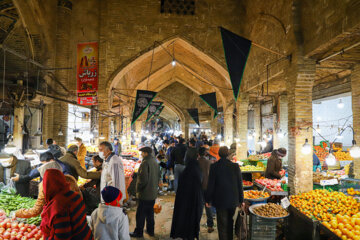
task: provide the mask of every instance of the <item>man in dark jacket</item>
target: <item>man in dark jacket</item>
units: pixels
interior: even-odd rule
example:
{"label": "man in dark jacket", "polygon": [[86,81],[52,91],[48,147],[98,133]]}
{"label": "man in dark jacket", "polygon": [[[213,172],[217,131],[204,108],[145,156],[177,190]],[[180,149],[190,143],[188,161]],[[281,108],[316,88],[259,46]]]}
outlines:
{"label": "man in dark jacket", "polygon": [[171,139],[170,142],[170,144],[166,151],[167,164],[166,169],[167,167],[167,175],[169,178],[169,186],[168,190],[171,191],[175,190],[174,189],[174,178],[169,177],[172,176],[173,176],[174,165],[174,161],[171,156],[171,153],[175,147],[175,143],[174,139]]}
{"label": "man in dark jacket", "polygon": [[184,160],[186,166],[187,164],[190,158],[191,159],[197,159],[198,155],[198,149],[196,147],[196,141],[193,137],[189,142],[189,147],[188,147],[185,155],[185,159]]}
{"label": "man in dark jacket", "polygon": [[[212,161],[211,161],[205,157],[205,156],[207,149],[203,147],[200,147],[199,152],[199,156],[198,160],[200,169],[201,169],[202,175],[202,189],[204,197],[207,189],[209,176],[210,167],[212,163]],[[214,224],[213,219],[213,215],[211,209],[211,208],[205,206],[205,209],[207,218],[207,222],[208,232],[210,233],[214,231],[214,227],[213,229]]]}
{"label": "man in dark jacket", "polygon": [[147,225],[146,223],[147,231],[148,235],[154,236],[154,227],[155,223],[154,218],[154,208],[155,200],[157,197],[158,188],[160,177],[160,173],[159,166],[156,161],[152,153],[152,149],[149,147],[144,147],[140,149],[143,159],[138,171],[136,190],[136,196],[138,199],[138,205],[136,213],[136,227],[134,232],[130,233],[130,236],[136,238],[143,238],[143,231],[146,219]]}
{"label": "man in dark jacket", "polygon": [[46,140],[46,143],[48,146],[49,151],[53,154],[56,159],[58,159],[63,156],[63,155],[59,146],[55,144],[53,139],[50,138]]}
{"label": "man in dark jacket", "polygon": [[224,240],[233,239],[233,216],[237,207],[243,205],[243,191],[241,171],[238,164],[233,163],[229,160],[227,158],[229,154],[229,149],[225,146],[219,149],[220,160],[217,162],[211,165],[210,169],[208,187],[206,194],[206,204],[209,208],[212,204],[216,209],[219,239]]}
{"label": "man in dark jacket", "polygon": [[[6,185],[11,179],[11,177],[15,176],[15,173],[19,175],[25,175],[29,174],[31,170],[31,166],[30,161],[23,160],[19,160],[14,156],[9,156],[9,158],[5,159],[1,159],[0,172],[0,182],[2,182]],[[17,181],[19,182],[15,182],[15,184],[16,192],[22,196],[29,196],[29,181]]]}
{"label": "man in dark jacket", "polygon": [[183,172],[185,168],[185,164],[184,160],[187,149],[186,145],[185,144],[184,145],[185,141],[183,138],[179,138],[179,143],[174,149],[171,153],[171,157],[174,161],[175,166],[174,167],[174,177],[175,177],[174,181],[174,185],[175,193],[177,190],[179,177],[182,172]]}

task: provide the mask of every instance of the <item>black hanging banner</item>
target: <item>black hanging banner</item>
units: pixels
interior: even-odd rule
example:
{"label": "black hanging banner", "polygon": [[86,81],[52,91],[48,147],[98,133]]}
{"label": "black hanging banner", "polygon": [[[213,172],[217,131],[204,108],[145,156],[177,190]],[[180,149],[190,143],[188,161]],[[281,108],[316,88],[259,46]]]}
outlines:
{"label": "black hanging banner", "polygon": [[199,118],[198,111],[198,110],[199,109],[195,108],[193,109],[187,109],[188,112],[191,117],[200,128]]}
{"label": "black hanging banner", "polygon": [[163,102],[156,101],[152,101],[148,109],[148,112],[146,121],[147,123],[161,106],[162,106]]}
{"label": "black hanging banner", "polygon": [[143,113],[150,104],[157,94],[158,93],[150,91],[142,90],[137,90],[135,105],[132,118],[131,124],[132,126],[135,122]]}
{"label": "black hanging banner", "polygon": [[161,113],[163,110],[165,106],[161,105],[163,106],[160,106],[157,110],[154,115],[154,117],[158,117]]}
{"label": "black hanging banner", "polygon": [[221,27],[220,28],[223,44],[224,52],[228,70],[229,73],[235,99],[237,100],[244,71],[252,43],[251,41],[238,35],[228,30]]}
{"label": "black hanging banner", "polygon": [[214,120],[218,114],[217,104],[216,93],[217,92],[212,92],[214,93],[211,93],[200,95],[200,98],[204,101],[214,110],[214,118],[213,116]]}

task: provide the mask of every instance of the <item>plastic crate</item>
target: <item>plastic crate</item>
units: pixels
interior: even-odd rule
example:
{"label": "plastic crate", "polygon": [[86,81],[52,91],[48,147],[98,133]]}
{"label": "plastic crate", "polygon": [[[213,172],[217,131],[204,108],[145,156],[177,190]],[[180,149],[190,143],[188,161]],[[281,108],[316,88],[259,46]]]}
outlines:
{"label": "plastic crate", "polygon": [[276,230],[277,220],[274,220],[262,218],[255,215],[251,214],[250,225],[250,239],[253,240],[267,240],[276,239]]}
{"label": "plastic crate", "polygon": [[360,179],[352,179],[349,178],[345,179],[341,179],[339,184],[340,188],[339,191],[342,192],[346,193],[348,188],[354,188],[354,190],[359,191],[360,191]]}
{"label": "plastic crate", "polygon": [[317,184],[313,184],[313,190],[320,189],[325,189],[331,191],[339,191],[340,187],[340,186],[338,183],[337,185],[323,186]]}

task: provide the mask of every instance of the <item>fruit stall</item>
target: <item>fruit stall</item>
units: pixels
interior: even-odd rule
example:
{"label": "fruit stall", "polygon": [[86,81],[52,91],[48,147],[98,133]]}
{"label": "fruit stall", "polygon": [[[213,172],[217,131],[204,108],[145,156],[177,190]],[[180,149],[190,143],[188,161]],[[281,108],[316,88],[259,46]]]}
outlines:
{"label": "fruit stall", "polygon": [[[333,239],[360,239],[360,203],[353,197],[342,192],[317,189],[309,192],[291,196],[290,201],[291,204],[290,211],[295,217],[294,222],[297,227],[305,223],[312,226],[312,231],[302,231],[302,236],[306,238],[311,237],[311,239],[317,238],[324,236]],[[347,190],[352,194],[352,190]]]}

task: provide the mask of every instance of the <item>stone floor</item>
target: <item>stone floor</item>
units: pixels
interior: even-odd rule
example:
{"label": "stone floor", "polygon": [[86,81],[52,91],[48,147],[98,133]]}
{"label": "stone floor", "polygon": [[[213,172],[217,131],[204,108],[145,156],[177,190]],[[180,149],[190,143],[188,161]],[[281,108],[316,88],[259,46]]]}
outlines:
{"label": "stone floor", "polygon": [[[171,225],[172,219],[174,202],[175,196],[173,195],[169,195],[165,196],[158,197],[161,199],[162,210],[161,213],[155,215],[155,237],[151,237],[144,233],[144,239],[172,239],[168,236],[170,236]],[[212,234],[207,233],[206,220],[205,210],[203,216],[201,220],[200,233],[200,240],[214,240],[218,239],[218,234],[216,228],[216,219],[215,222],[215,230]],[[130,232],[134,231],[135,225],[135,215],[136,207],[128,213],[130,225]]]}

